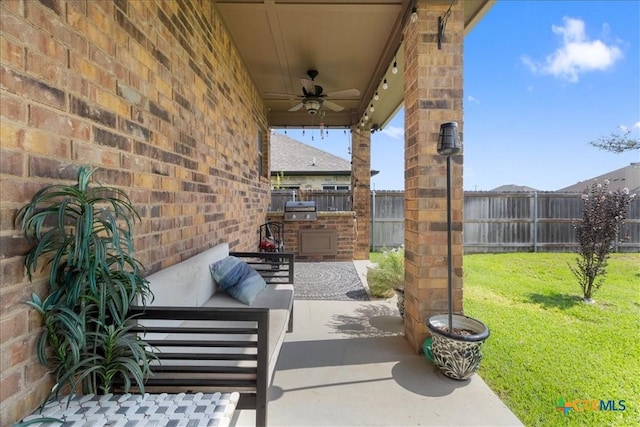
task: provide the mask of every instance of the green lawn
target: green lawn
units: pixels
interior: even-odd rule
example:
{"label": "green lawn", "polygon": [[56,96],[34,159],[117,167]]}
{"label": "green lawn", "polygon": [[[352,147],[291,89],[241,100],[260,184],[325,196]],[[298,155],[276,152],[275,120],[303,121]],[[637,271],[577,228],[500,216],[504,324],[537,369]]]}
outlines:
{"label": "green lawn", "polygon": [[[575,260],[576,254],[546,253],[518,253],[514,254],[484,254],[468,255],[464,257],[465,285],[464,298],[465,314],[486,322],[492,334],[483,347],[484,357],[479,374],[526,426],[640,425],[640,254],[613,254],[604,285],[594,296],[596,303],[592,305],[581,302],[580,288],[567,265]],[[617,410],[621,408],[619,400],[624,400],[625,411],[569,411],[567,415],[555,409],[560,398],[567,402],[578,400],[615,401]],[[578,403],[578,409],[591,403]]]}

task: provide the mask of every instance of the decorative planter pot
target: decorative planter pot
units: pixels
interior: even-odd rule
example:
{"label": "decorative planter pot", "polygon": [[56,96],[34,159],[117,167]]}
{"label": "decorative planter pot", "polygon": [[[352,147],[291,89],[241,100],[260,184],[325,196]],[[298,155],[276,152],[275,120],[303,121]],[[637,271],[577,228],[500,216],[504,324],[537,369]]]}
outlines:
{"label": "decorative planter pot", "polygon": [[403,319],[404,319],[404,287],[402,286],[398,286],[394,288],[397,296],[397,307],[400,314]]}
{"label": "decorative planter pot", "polygon": [[[475,319],[461,315],[452,315],[454,332],[450,333],[448,329],[448,314],[443,315],[434,315],[427,320],[426,324],[432,335],[430,349],[434,364],[448,377],[458,380],[465,380],[472,376],[478,369],[482,358],[481,345],[489,336],[489,330],[486,325]],[[455,329],[467,331],[471,334],[458,334]]]}

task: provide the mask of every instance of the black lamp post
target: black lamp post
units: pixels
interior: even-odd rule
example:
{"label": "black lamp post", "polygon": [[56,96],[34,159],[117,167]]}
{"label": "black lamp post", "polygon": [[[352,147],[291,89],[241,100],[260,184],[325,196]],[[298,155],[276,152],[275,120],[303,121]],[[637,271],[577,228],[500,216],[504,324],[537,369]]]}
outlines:
{"label": "black lamp post", "polygon": [[448,324],[450,334],[453,330],[453,288],[452,249],[452,220],[451,197],[451,156],[457,154],[461,151],[457,122],[449,122],[441,124],[437,148],[438,154],[446,156],[447,180],[447,234],[448,266]]}

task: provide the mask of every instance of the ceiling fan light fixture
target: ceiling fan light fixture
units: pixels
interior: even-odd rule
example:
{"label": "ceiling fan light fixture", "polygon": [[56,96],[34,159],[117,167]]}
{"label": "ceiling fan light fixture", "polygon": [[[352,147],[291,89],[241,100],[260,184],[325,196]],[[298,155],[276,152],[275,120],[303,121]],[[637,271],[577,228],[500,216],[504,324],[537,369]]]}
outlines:
{"label": "ceiling fan light fixture", "polygon": [[304,102],[304,106],[308,113],[312,115],[314,115],[317,113],[321,106],[321,104],[318,100],[314,99],[309,99]]}

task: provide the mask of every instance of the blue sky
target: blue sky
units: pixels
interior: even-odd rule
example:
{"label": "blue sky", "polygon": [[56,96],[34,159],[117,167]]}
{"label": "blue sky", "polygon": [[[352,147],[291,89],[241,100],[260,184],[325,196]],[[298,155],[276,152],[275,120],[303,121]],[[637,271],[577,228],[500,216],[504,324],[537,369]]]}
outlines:
{"label": "blue sky", "polygon": [[[618,154],[603,151],[589,145],[590,141],[629,129],[633,138],[640,139],[640,1],[551,1],[499,0],[465,39],[464,64],[464,190],[488,190],[508,184],[529,186],[542,191],[556,190],[640,161],[640,150]],[[372,168],[381,172],[372,179],[372,187],[378,190],[401,190],[404,186],[404,153],[403,130],[404,112],[402,109],[382,131],[372,135]],[[338,129],[321,138],[318,130],[307,130],[303,136],[300,130],[288,130],[288,136],[348,159],[350,135]]]}

